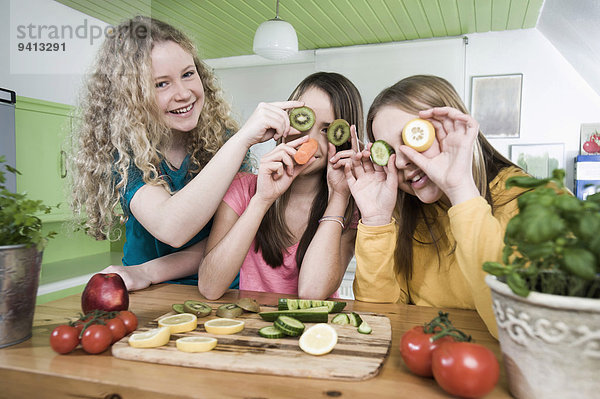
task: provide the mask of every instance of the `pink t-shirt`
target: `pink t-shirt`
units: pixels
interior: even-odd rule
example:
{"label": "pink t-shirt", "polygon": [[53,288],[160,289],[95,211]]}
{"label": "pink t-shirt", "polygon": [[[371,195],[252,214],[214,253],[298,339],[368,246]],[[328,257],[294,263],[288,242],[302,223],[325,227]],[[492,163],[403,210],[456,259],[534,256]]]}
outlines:
{"label": "pink t-shirt", "polygon": [[[253,241],[242,265],[240,272],[239,289],[244,290],[281,293],[297,295],[299,270],[296,261],[297,243],[287,248],[283,255],[283,264],[277,268],[273,268],[264,261],[261,250],[255,251],[255,239]],[[223,199],[239,216],[244,212],[256,191],[257,175],[246,173],[238,173],[228,190]],[[332,297],[339,297],[336,291]]]}

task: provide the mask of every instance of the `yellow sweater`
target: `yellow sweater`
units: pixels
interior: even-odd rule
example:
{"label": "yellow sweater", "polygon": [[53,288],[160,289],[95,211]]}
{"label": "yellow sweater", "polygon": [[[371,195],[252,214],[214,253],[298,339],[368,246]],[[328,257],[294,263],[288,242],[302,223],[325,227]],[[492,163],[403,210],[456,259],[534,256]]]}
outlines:
{"label": "yellow sweater", "polygon": [[477,197],[447,209],[437,204],[428,205],[426,213],[437,215],[437,224],[449,239],[438,241],[439,257],[435,245],[413,241],[413,273],[410,281],[394,272],[394,253],[398,228],[395,221],[383,226],[366,226],[359,222],[355,252],[357,267],[353,288],[356,300],[371,302],[398,302],[426,306],[468,309],[476,309],[493,336],[497,338],[497,327],[493,313],[490,291],[484,280],[486,273],[481,269],[484,261],[501,261],[504,235],[507,222],[518,212],[516,196],[524,190],[520,188],[505,189],[505,182],[508,177],[525,174],[518,168],[510,167],[502,170],[490,185],[492,199],[497,205],[492,216],[491,207],[483,197]]}

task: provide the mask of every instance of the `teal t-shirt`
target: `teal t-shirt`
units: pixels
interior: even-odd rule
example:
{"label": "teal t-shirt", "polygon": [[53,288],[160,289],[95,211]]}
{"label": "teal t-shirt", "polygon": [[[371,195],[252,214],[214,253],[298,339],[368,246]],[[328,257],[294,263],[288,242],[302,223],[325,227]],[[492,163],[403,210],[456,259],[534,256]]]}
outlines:
{"label": "teal t-shirt", "polygon": [[[212,224],[212,220],[186,244],[179,248],[175,248],[160,241],[150,234],[131,213],[129,208],[130,202],[134,195],[144,184],[141,171],[134,166],[129,169],[129,178],[126,188],[121,190],[121,205],[128,218],[126,222],[126,241],[123,248],[124,254],[122,261],[124,266],[135,265],[182,250],[208,237]],[[177,171],[169,168],[164,160],[160,162],[160,172],[162,177],[168,184],[173,193],[181,189],[191,180],[188,171],[191,162],[188,154]],[[166,282],[182,284],[197,285],[197,273],[190,276]],[[230,287],[237,289],[239,285],[239,272]]]}

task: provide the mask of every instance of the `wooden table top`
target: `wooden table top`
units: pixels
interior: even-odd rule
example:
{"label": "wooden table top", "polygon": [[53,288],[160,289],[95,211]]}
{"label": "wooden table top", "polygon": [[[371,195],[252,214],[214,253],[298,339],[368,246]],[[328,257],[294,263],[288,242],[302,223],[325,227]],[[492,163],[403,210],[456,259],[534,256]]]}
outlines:
{"label": "wooden table top", "polygon": [[[433,379],[419,377],[410,373],[403,362],[398,349],[402,333],[416,325],[421,325],[435,317],[439,310],[447,311],[454,325],[472,336],[474,341],[491,349],[502,364],[499,344],[488,332],[483,322],[475,311],[431,308],[399,304],[375,304],[349,300],[344,311],[374,312],[389,317],[392,328],[392,348],[378,376],[364,381],[336,381],[201,369],[122,360],[112,356],[110,350],[98,355],[88,355],[80,348],[67,355],[56,354],[49,345],[49,337],[52,329],[80,313],[80,295],[73,295],[68,297],[41,305],[36,307],[32,338],[20,344],[0,349],[0,398],[34,397],[55,398],[75,397],[96,398],[225,398],[299,398],[334,397],[351,398],[357,397],[430,398],[448,397]],[[141,326],[168,312],[173,304],[189,299],[202,299],[195,286],[160,284],[130,294],[130,308],[138,317]],[[286,295],[232,290],[215,303],[231,303],[242,297],[255,298],[261,305],[275,306],[278,298]],[[486,398],[509,398],[504,370],[501,366],[500,382]]]}

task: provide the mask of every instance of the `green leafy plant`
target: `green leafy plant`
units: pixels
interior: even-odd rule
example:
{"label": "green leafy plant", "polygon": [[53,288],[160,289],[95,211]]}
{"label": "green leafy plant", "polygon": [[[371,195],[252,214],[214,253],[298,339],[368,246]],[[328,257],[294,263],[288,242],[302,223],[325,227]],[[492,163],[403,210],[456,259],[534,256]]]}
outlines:
{"label": "green leafy plant", "polygon": [[6,180],[4,171],[16,174],[21,174],[14,168],[5,164],[6,158],[0,155],[0,245],[12,245],[25,244],[29,246],[34,245],[40,250],[44,248],[49,238],[53,237],[56,233],[54,232],[42,233],[42,221],[35,215],[42,213],[47,214],[51,212],[52,207],[44,205],[41,200],[28,200],[26,194],[20,193],[14,193],[8,190],[5,185]]}
{"label": "green leafy plant", "polygon": [[519,213],[510,220],[505,233],[502,263],[494,262],[484,262],[483,269],[487,272],[497,276],[503,281],[518,295],[526,297],[531,290],[551,294],[600,298],[600,193],[594,194],[583,200],[574,197],[564,186],[565,170],[556,169],[551,178],[539,179],[532,177],[517,176],[507,179],[506,188],[519,187],[530,189],[518,198]]}

